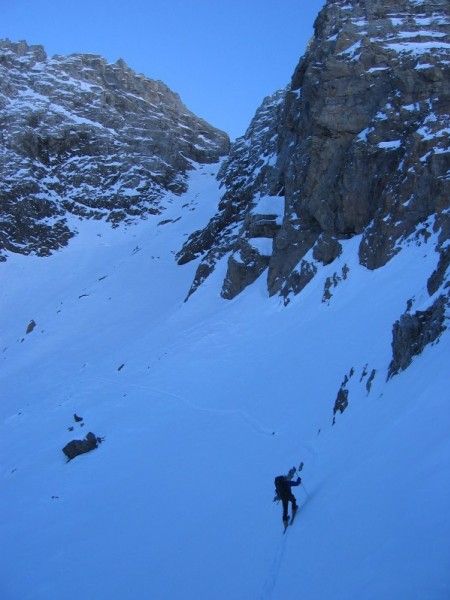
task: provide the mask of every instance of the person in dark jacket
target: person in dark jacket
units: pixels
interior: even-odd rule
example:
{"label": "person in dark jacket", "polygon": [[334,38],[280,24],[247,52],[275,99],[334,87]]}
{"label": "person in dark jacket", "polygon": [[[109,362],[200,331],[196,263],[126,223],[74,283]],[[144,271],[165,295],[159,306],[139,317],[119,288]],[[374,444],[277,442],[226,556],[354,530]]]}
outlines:
{"label": "person in dark jacket", "polygon": [[279,476],[275,478],[275,484],[277,495],[282,502],[283,510],[283,515],[282,517],[284,526],[287,527],[289,521],[288,512],[289,501],[292,505],[292,516],[294,516],[298,508],[295,496],[293,494],[291,488],[300,485],[302,479],[298,476],[296,481],[289,480],[286,476]]}

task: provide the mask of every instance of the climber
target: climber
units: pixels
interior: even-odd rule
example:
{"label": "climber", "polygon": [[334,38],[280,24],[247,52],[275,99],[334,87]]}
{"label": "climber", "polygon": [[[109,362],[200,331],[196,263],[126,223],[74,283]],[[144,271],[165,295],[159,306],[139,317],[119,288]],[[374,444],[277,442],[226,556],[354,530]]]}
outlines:
{"label": "climber", "polygon": [[301,481],[299,476],[295,482],[291,480],[286,476],[282,475],[275,478],[275,482],[276,496],[282,501],[283,511],[283,523],[286,529],[289,522],[288,513],[288,506],[290,501],[292,504],[292,518],[294,518],[298,507],[296,499],[291,490],[292,487],[300,485]]}

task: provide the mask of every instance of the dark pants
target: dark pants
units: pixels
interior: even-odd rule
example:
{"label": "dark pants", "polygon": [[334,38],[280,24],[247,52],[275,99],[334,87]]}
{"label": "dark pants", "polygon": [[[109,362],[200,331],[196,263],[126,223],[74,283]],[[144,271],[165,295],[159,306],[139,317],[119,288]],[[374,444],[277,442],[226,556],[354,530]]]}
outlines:
{"label": "dark pants", "polygon": [[283,513],[283,521],[287,520],[288,518],[288,507],[290,501],[292,504],[292,511],[297,510],[298,506],[297,507],[296,499],[292,493],[290,493],[290,495],[283,498],[282,497]]}

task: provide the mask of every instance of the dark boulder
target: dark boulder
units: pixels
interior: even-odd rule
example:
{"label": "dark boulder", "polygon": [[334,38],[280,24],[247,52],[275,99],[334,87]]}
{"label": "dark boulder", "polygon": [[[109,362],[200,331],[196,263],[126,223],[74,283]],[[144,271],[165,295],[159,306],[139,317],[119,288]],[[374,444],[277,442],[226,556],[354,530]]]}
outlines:
{"label": "dark boulder", "polygon": [[88,452],[98,447],[98,444],[101,443],[102,439],[96,436],[90,431],[86,436],[84,440],[73,440],[66,445],[62,450],[69,460],[71,460],[77,456]]}

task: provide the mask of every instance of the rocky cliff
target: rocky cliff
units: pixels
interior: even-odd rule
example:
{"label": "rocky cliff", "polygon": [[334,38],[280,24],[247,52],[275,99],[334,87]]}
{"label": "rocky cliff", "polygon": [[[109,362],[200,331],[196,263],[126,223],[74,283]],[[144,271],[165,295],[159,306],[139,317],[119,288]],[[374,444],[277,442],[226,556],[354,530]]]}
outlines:
{"label": "rocky cliff", "polygon": [[176,195],[185,190],[185,175],[194,162],[205,163],[216,162],[230,149],[228,136],[192,114],[166,85],[137,74],[121,60],[111,65],[99,56],[80,54],[48,58],[42,46],[0,41],[0,180],[0,261],[8,251],[44,255],[65,244],[75,231],[72,217],[106,219],[113,224],[163,211],[161,197],[169,191]]}
{"label": "rocky cliff", "polygon": [[368,270],[384,266],[407,243],[424,243],[436,232],[435,250],[441,254],[445,252],[450,230],[448,213],[450,201],[450,70],[449,7],[447,0],[329,0],[315,22],[315,33],[287,88],[265,100],[243,138],[238,139],[220,173],[224,191],[218,214],[204,230],[193,234],[179,254],[179,263],[202,257],[190,295],[213,269],[216,261],[228,255],[228,268],[222,291],[223,298],[232,298],[264,273],[270,295],[280,294],[286,303],[303,289],[322,265],[331,264],[340,254],[343,240],[359,235],[359,260]]}

